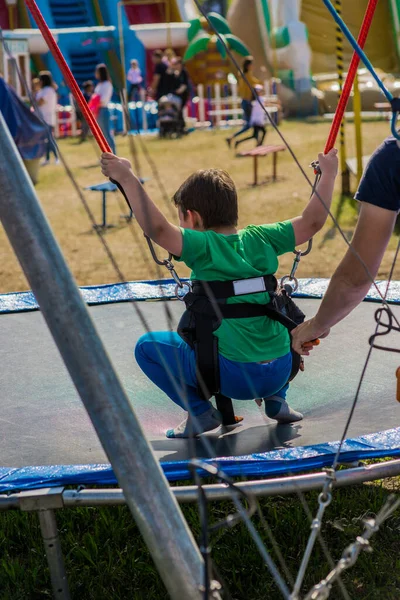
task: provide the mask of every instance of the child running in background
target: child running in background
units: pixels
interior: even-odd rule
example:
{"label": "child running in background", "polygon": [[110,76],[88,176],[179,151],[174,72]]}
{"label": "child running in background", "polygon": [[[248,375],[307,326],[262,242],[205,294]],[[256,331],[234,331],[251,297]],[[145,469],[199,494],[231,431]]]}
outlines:
{"label": "child running in background", "polygon": [[[184,182],[174,196],[174,202],[178,209],[179,227],[168,221],[147,194],[136,175],[132,171],[130,162],[108,153],[103,154],[101,161],[102,173],[122,186],[138,223],[145,233],[157,244],[192,268],[191,278],[203,281],[226,281],[260,277],[277,272],[279,255],[290,252],[313,237],[324,225],[331,205],[333,189],[338,167],[337,152],[333,150],[327,155],[318,155],[322,174],[317,190],[325,204],[325,207],[315,193],[301,215],[291,220],[265,225],[250,225],[241,230],[237,230],[238,214],[238,201],[234,183],[226,172],[216,169],[197,171]],[[223,395],[241,400],[264,398],[266,415],[284,424],[302,419],[302,415],[291,408],[285,400],[292,363],[289,331],[278,322],[263,316],[241,319],[225,319],[214,333],[219,343],[220,388]],[[163,331],[143,335],[137,343],[135,351],[136,359],[143,372],[181,408],[189,407],[189,413],[183,422],[174,429],[167,431],[168,438],[188,437],[191,426],[196,434],[216,429],[221,423],[220,414],[213,407],[211,403],[200,396],[197,387],[195,351],[175,332]],[[270,300],[269,293],[241,295],[239,301],[253,304],[267,304]]]}
{"label": "child running in background", "polygon": [[128,94],[128,100],[131,101],[138,102],[140,99],[140,92],[143,80],[141,72],[138,61],[134,58],[130,63],[130,68],[127,74],[127,80],[130,84]]}
{"label": "child running in background", "polygon": [[262,145],[266,134],[266,126],[268,118],[266,113],[263,108],[265,105],[265,100],[263,96],[264,89],[262,85],[257,84],[254,88],[258,96],[258,100],[253,100],[250,121],[250,126],[253,127],[253,134],[235,142],[235,149],[242,143],[255,138],[258,147]]}

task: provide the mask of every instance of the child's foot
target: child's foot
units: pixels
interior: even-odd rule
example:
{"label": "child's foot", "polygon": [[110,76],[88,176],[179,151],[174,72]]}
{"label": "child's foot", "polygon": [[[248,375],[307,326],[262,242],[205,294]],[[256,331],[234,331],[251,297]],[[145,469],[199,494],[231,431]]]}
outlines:
{"label": "child's foot", "polygon": [[40,164],[41,167],[46,166],[50,164],[50,160],[47,159],[43,160]]}
{"label": "child's foot", "polygon": [[279,423],[290,423],[299,421],[303,419],[303,415],[299,412],[291,408],[286,401],[278,396],[271,396],[271,397],[264,399],[265,405],[265,412],[268,417],[275,420]]}
{"label": "child's foot", "polygon": [[214,408],[210,408],[204,413],[196,417],[191,426],[189,421],[190,417],[189,416],[179,425],[174,429],[167,430],[166,435],[167,438],[189,438],[192,430],[195,436],[215,429],[220,426],[222,421],[218,412]]}
{"label": "child's foot", "polygon": [[231,148],[231,140],[232,142],[231,138],[226,138],[225,140],[229,148]]}

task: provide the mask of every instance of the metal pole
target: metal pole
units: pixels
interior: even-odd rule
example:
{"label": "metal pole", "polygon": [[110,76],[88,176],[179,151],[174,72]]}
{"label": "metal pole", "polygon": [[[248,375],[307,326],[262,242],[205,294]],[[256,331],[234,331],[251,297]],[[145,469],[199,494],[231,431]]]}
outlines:
{"label": "metal pole", "polygon": [[[326,473],[321,472],[309,474],[246,482],[237,482],[236,486],[248,494],[259,497],[295,494],[301,492],[314,491],[320,491],[326,480]],[[391,460],[391,461],[337,471],[333,487],[344,487],[357,485],[369,481],[396,476],[400,474],[400,460]],[[65,507],[78,506],[93,506],[120,505],[125,503],[122,492],[118,489],[109,490],[84,490],[80,491],[68,490],[63,491],[63,502]],[[233,494],[226,484],[205,484],[203,489],[209,502],[228,500]],[[180,503],[195,503],[198,499],[198,493],[197,486],[181,486],[172,488],[174,495]],[[2,500],[0,496],[0,511],[2,507]],[[11,498],[4,498],[5,503]]]}
{"label": "metal pole", "polygon": [[[345,127],[345,117],[343,117],[340,126],[340,164],[342,188],[342,195],[350,195],[350,175],[346,161],[346,150]],[[344,67],[343,56],[344,50],[343,46],[344,40],[344,36],[341,29],[337,24],[336,29],[336,56],[339,88],[338,99],[339,101],[342,94],[343,86],[343,75]],[[342,1],[340,0],[335,0],[335,8],[338,14],[341,15]]]}
{"label": "metal pole", "polygon": [[171,597],[200,600],[203,563],[200,553],[167,482],[108,358],[80,294],[38,202],[35,191],[1,114],[0,115],[0,219],[39,304],[44,317],[110,461],[127,502]]}
{"label": "metal pole", "polygon": [[50,574],[54,598],[64,600],[70,600],[70,597],[61,546],[57,528],[55,514],[53,510],[42,510],[38,512],[42,536],[44,543]]}

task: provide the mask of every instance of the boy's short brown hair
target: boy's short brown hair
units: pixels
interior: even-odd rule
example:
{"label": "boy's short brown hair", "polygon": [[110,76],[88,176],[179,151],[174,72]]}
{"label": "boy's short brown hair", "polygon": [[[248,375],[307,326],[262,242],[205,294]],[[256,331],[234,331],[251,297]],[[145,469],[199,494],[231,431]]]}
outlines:
{"label": "boy's short brown hair", "polygon": [[206,170],[200,170],[192,174],[180,187],[173,197],[174,204],[180,209],[185,217],[188,210],[197,211],[202,217],[204,228],[209,229],[223,227],[236,226],[238,219],[238,205],[237,194],[234,182],[226,171],[218,169],[210,169]]}

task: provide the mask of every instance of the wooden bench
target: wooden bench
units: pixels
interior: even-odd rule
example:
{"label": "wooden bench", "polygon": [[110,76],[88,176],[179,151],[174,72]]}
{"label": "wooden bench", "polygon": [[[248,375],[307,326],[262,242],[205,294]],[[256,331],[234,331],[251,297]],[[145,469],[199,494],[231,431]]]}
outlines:
{"label": "wooden bench", "polygon": [[253,158],[254,179],[253,184],[254,186],[258,185],[258,158],[272,154],[273,158],[272,175],[272,180],[276,182],[277,176],[277,163],[278,153],[286,150],[286,147],[283,145],[269,145],[267,146],[257,146],[257,147],[247,151],[241,152],[240,156],[248,157],[248,156]]}

